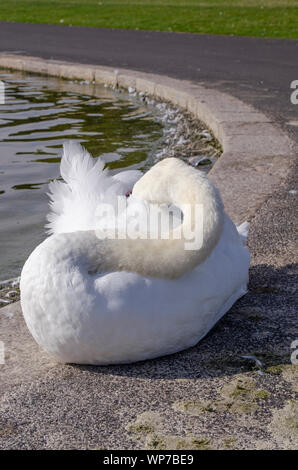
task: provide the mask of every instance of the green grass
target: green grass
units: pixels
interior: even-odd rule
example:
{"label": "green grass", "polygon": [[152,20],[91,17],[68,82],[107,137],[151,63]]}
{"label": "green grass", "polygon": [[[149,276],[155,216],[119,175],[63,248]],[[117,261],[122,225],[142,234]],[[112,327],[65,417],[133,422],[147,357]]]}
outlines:
{"label": "green grass", "polygon": [[0,21],[15,21],[99,27],[182,32],[271,37],[298,38],[298,5],[296,0],[190,0],[186,1],[178,0],[100,0],[0,0]]}

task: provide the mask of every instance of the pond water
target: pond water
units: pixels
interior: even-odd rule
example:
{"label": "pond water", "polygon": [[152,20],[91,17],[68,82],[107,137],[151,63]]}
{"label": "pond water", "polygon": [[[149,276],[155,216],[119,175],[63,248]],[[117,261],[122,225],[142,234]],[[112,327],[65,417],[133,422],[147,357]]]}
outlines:
{"label": "pond water", "polygon": [[146,169],[152,164],[154,155],[162,148],[164,138],[163,125],[156,108],[145,105],[139,100],[124,93],[115,92],[102,86],[74,83],[62,80],[19,73],[8,73],[0,72],[0,80],[5,81],[5,101],[0,107],[0,280],[11,278],[19,275],[24,262],[32,250],[46,237],[45,226],[48,209],[47,184],[59,176],[59,166],[63,141],[70,139],[80,142],[95,156],[104,154],[111,170],[116,172],[122,169]]}

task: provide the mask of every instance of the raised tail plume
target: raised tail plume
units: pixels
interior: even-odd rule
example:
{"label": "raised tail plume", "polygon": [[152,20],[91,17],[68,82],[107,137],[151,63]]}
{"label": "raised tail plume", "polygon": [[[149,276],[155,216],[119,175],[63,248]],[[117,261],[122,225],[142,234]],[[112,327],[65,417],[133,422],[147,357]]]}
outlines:
{"label": "raised tail plume", "polygon": [[95,229],[95,213],[96,209],[100,203],[108,202],[112,203],[116,195],[123,195],[132,188],[134,184],[143,174],[138,171],[127,171],[117,175],[112,176],[107,168],[104,168],[105,162],[101,158],[93,159],[86,149],[76,142],[71,141],[65,143],[63,147],[63,155],[61,160],[60,169],[64,182],[55,180],[49,184],[50,212],[47,217],[49,223],[46,226],[50,234],[72,232],[82,230],[88,230]]}

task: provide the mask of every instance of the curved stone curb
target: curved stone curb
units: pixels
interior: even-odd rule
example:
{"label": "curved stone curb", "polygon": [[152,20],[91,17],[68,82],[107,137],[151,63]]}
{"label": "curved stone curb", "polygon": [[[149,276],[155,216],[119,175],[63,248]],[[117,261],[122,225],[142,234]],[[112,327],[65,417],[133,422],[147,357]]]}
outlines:
{"label": "curved stone curb", "polygon": [[281,180],[285,178],[289,169],[291,161],[294,157],[294,144],[282,131],[263,114],[239,100],[225,93],[206,88],[193,82],[174,79],[164,76],[123,69],[115,69],[111,67],[88,65],[16,55],[0,54],[0,67],[19,70],[70,79],[86,80],[91,82],[127,88],[131,87],[135,89],[168,101],[188,111],[207,125],[222,145],[224,152],[209,174],[212,180],[220,190],[226,210],[235,222],[240,222],[251,219],[261,205],[273,192]]}

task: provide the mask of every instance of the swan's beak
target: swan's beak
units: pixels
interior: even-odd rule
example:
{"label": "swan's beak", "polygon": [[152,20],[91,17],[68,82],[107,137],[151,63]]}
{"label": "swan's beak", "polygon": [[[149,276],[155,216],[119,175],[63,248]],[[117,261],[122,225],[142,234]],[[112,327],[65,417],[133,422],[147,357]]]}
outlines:
{"label": "swan's beak", "polygon": [[128,197],[132,194],[132,189],[130,190],[125,193],[125,196]]}

